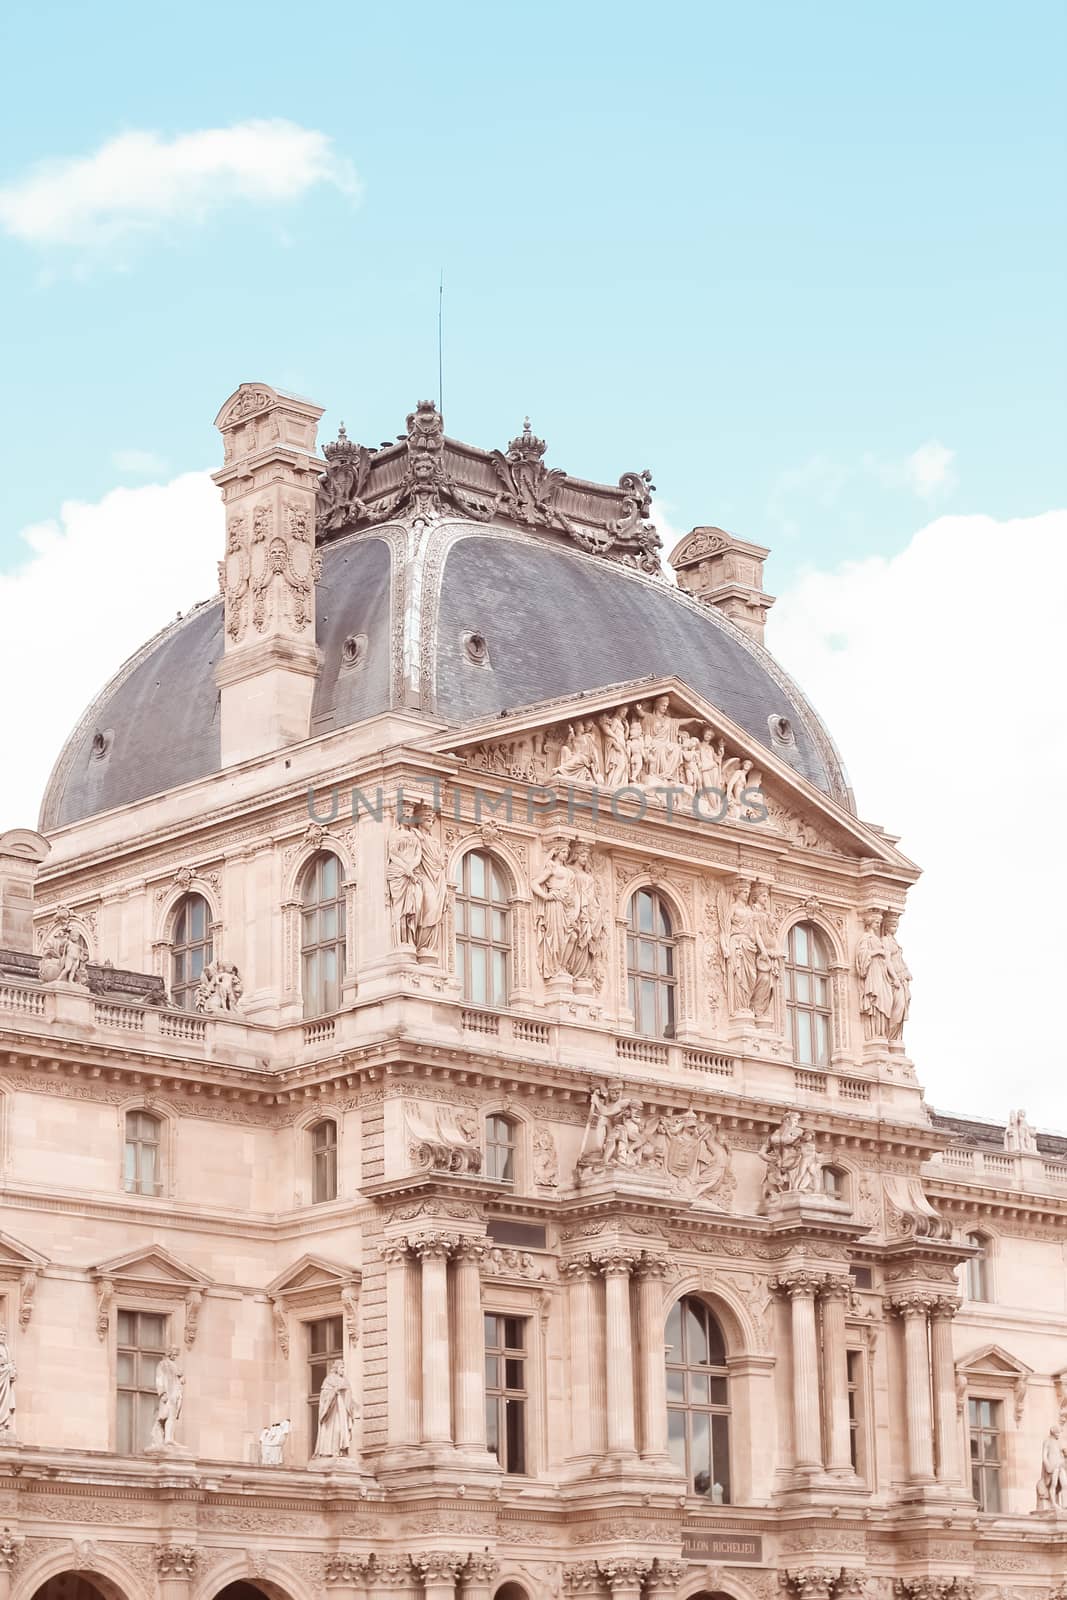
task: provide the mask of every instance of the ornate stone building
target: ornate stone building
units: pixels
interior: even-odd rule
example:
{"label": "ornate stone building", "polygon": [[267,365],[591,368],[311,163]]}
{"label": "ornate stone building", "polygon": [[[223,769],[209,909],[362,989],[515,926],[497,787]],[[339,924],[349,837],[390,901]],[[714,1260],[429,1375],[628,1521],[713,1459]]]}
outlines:
{"label": "ornate stone building", "polygon": [[502,452],[448,440],[433,405],[419,404],[399,441],[370,450],[341,437],[316,457],[317,407],[261,385],[243,385],[223,407],[221,592],[147,644],[94,701],[57,760],[39,825],[0,836],[1,1223],[0,1242],[0,1600],[773,1600],[1043,1600],[1067,1594],[1067,1471],[1055,1429],[1067,1409],[1067,1140],[932,1113],[906,1049],[910,980],[895,930],[916,869],[886,832],[860,820],[830,735],[764,646],[763,548],[695,528],[661,571],[645,473],[603,487],[548,468],[530,426]]}

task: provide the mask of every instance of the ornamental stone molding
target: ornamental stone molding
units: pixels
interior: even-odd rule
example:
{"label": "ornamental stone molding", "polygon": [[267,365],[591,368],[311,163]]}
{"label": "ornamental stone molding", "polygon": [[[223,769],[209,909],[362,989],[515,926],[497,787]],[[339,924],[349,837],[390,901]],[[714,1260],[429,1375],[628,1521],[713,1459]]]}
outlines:
{"label": "ornamental stone molding", "polygon": [[457,1582],[462,1574],[467,1562],[467,1554],[458,1552],[422,1552],[411,1555],[412,1566],[423,1583]]}
{"label": "ornamental stone molding", "polygon": [[332,1553],[324,1556],[324,1578],[327,1585],[340,1584],[362,1584],[368,1581],[375,1563],[375,1557],[371,1555]]}
{"label": "ornamental stone molding", "polygon": [[781,1575],[780,1581],[787,1594],[797,1600],[832,1600],[842,1572],[840,1567],[811,1566],[786,1569]]}
{"label": "ornamental stone molding", "polygon": [[159,1545],[155,1552],[156,1568],[160,1578],[186,1578],[191,1579],[196,1576],[201,1558],[201,1554],[198,1548],[192,1545]]}
{"label": "ornamental stone molding", "polygon": [[884,1302],[887,1312],[905,1319],[912,1316],[928,1316],[938,1305],[942,1298],[935,1290],[913,1289],[906,1291],[897,1291],[886,1297]]}
{"label": "ornamental stone molding", "polygon": [[895,1579],[893,1594],[900,1600],[975,1600],[976,1588],[974,1579],[966,1576],[945,1576],[924,1575]]}

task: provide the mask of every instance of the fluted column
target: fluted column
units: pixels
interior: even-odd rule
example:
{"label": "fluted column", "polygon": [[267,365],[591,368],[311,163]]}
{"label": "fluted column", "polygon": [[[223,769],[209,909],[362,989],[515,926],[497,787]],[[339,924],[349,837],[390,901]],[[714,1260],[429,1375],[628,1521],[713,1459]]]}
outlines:
{"label": "fluted column", "polygon": [[667,1459],[667,1410],[663,1302],[663,1284],[668,1268],[667,1260],[644,1255],[636,1267],[637,1289],[637,1325],[641,1455],[647,1459]]}
{"label": "fluted column", "polygon": [[416,1266],[406,1238],[388,1240],[379,1247],[386,1266],[387,1386],[387,1436],[390,1447],[415,1444],[419,1440],[420,1354],[420,1313]]}
{"label": "fluted column", "polygon": [[451,1443],[450,1375],[451,1371],[447,1282],[448,1259],[457,1241],[453,1236],[430,1234],[414,1241],[414,1247],[421,1261],[422,1359],[422,1439],[426,1444]]}
{"label": "fluted column", "polygon": [[853,1469],[851,1460],[846,1341],[846,1310],[849,1292],[849,1280],[832,1278],[824,1285],[820,1296],[823,1338],[823,1386],[827,1428],[827,1468],[831,1471],[851,1473]]}
{"label": "fluted column", "polygon": [[933,1431],[931,1400],[931,1378],[928,1327],[928,1313],[936,1297],[920,1291],[898,1294],[890,1301],[890,1308],[903,1320],[905,1353],[905,1392],[908,1476],[913,1483],[929,1483],[934,1479]]}
{"label": "fluted column", "polygon": [[456,1405],[455,1440],[457,1447],[485,1452],[487,1448],[485,1404],[485,1342],[481,1292],[481,1264],[486,1252],[486,1243],[476,1239],[459,1239],[455,1254],[456,1352]]}
{"label": "fluted column", "polygon": [[815,1296],[823,1281],[821,1276],[800,1269],[778,1275],[773,1284],[790,1298],[793,1371],[794,1466],[806,1469],[821,1469],[822,1459],[819,1396],[819,1370],[815,1312]]}
{"label": "fluted column", "polygon": [[594,1398],[594,1373],[593,1369],[596,1265],[589,1255],[564,1263],[562,1270],[569,1283],[567,1296],[570,1334],[570,1410],[573,1450],[575,1455],[584,1456],[592,1453],[595,1447],[593,1424]]}
{"label": "fluted column", "polygon": [[463,1600],[491,1600],[494,1582],[498,1569],[498,1563],[494,1556],[485,1553],[474,1552],[468,1556],[464,1574],[462,1590]]}
{"label": "fluted column", "polygon": [[937,1447],[936,1474],[939,1481],[952,1484],[960,1484],[961,1474],[952,1330],[952,1321],[961,1303],[954,1296],[939,1296],[931,1308],[930,1318],[931,1340],[931,1356]]}
{"label": "fluted column", "polygon": [[632,1324],[630,1308],[630,1276],[635,1257],[627,1252],[618,1250],[600,1258],[605,1281],[606,1340],[607,1448],[611,1455],[631,1455],[635,1453],[635,1435]]}

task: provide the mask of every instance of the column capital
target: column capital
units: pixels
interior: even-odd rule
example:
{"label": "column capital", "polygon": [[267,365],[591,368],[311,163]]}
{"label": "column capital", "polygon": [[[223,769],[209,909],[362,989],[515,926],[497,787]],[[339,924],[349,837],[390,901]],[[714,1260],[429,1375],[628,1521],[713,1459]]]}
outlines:
{"label": "column capital", "polygon": [[454,1583],[458,1581],[466,1565],[467,1557],[465,1553],[448,1551],[446,1552],[422,1552],[411,1555],[412,1566],[423,1583],[450,1581]]}
{"label": "column capital", "polygon": [[395,1587],[410,1586],[414,1577],[411,1559],[407,1556],[374,1556],[373,1574],[376,1587]]}
{"label": "column capital", "polygon": [[905,1600],[972,1600],[974,1593],[974,1580],[968,1577],[922,1575],[914,1577],[895,1579],[894,1595]]}
{"label": "column capital", "polygon": [[912,1317],[927,1316],[938,1302],[939,1298],[938,1292],[919,1288],[897,1291],[885,1298],[885,1306],[888,1311],[905,1319]]}
{"label": "column capital", "polygon": [[162,1544],[156,1547],[155,1554],[157,1572],[160,1578],[195,1578],[200,1560],[200,1552],[195,1545]]}
{"label": "column capital", "polygon": [[363,1584],[369,1579],[376,1559],[371,1555],[331,1553],[324,1556],[324,1576],[326,1584]]}
{"label": "column capital", "polygon": [[497,1557],[485,1552],[474,1552],[468,1555],[465,1574],[468,1581],[472,1579],[490,1583],[495,1577],[499,1568]]}
{"label": "column capital", "polygon": [[850,1278],[832,1275],[828,1275],[820,1287],[819,1294],[822,1300],[840,1300],[848,1303],[850,1300],[852,1287]]}
{"label": "column capital", "polygon": [[597,1568],[602,1579],[607,1582],[613,1594],[618,1590],[640,1586],[649,1575],[653,1564],[648,1558],[626,1556],[597,1562]]}
{"label": "column capital", "polygon": [[673,1595],[678,1585],[688,1572],[687,1564],[680,1560],[667,1560],[656,1558],[647,1579],[649,1599],[660,1594]]}
{"label": "column capital", "polygon": [[599,1275],[599,1263],[591,1254],[586,1254],[560,1262],[560,1273],[573,1282],[590,1282]]}
{"label": "column capital", "polygon": [[800,1568],[786,1569],[785,1576],[791,1592],[798,1600],[830,1600],[842,1571],[839,1567],[808,1566]]}
{"label": "column capital", "polygon": [[600,1587],[600,1573],[596,1561],[589,1560],[570,1564],[564,1567],[563,1577],[566,1588],[571,1596],[584,1595],[599,1591]]}
{"label": "column capital", "polygon": [[952,1320],[959,1311],[962,1303],[961,1298],[957,1296],[939,1293],[934,1300],[930,1310],[932,1318]]}
{"label": "column capital", "polygon": [[446,1260],[454,1254],[460,1241],[457,1235],[433,1232],[415,1237],[408,1241],[410,1249],[422,1260],[433,1259],[442,1259]]}
{"label": "column capital", "polygon": [[643,1250],[633,1266],[633,1275],[639,1279],[651,1279],[664,1280],[672,1273],[672,1262],[665,1256],[657,1256]]}
{"label": "column capital", "polygon": [[378,1245],[378,1254],[387,1265],[394,1265],[409,1258],[412,1254],[409,1240],[405,1237],[401,1236],[385,1240]]}
{"label": "column capital", "polygon": [[455,1239],[453,1254],[456,1259],[460,1261],[472,1262],[480,1266],[487,1257],[490,1247],[487,1239],[481,1237],[459,1236]]}
{"label": "column capital", "polygon": [[769,1280],[769,1287],[785,1294],[791,1299],[802,1298],[814,1298],[826,1284],[827,1274],[800,1268],[783,1270]]}
{"label": "column capital", "polygon": [[640,1259],[639,1252],[616,1247],[599,1253],[593,1258],[605,1278],[618,1276],[629,1278],[634,1271]]}

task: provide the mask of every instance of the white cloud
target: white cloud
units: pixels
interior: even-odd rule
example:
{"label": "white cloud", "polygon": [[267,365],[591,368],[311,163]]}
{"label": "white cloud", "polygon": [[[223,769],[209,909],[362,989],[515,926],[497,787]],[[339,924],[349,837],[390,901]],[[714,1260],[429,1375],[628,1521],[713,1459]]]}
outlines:
{"label": "white cloud", "polygon": [[904,458],[886,459],[867,451],[857,460],[843,462],[817,453],[799,467],[781,472],[772,485],[768,501],[768,514],[786,537],[796,537],[805,517],[812,522],[855,501],[864,489],[864,480],[874,479],[882,488],[908,491],[927,503],[946,498],[956,486],[955,452],[932,438]]}
{"label": "white cloud", "polygon": [[351,196],[359,193],[359,183],[352,165],[335,154],[329,136],[282,119],[246,121],[230,127],[200,130],[167,139],[152,131],[131,131],[110,139],[90,155],[46,164],[0,190],[0,226],[19,240],[38,245],[104,245],[116,239],[175,221],[199,222],[236,200],[275,204],[292,200],[318,184],[331,184]]}
{"label": "white cloud", "polygon": [[1056,836],[1067,807],[1067,744],[1060,735],[1064,678],[1060,624],[1034,596],[1034,579],[1059,608],[1067,588],[1067,511],[1002,523],[983,516],[941,517],[920,530],[900,554],[810,574],[781,596],[769,621],[769,642],[824,716],[849,766],[861,814],[902,835],[901,846],[925,871],[911,895],[901,934],[916,981],[908,1043],[929,1100],[936,1106],[1001,1115],[1020,1104],[1048,1128],[1066,1125],[1063,1049],[1056,1041],[1055,1008],[1065,965],[1063,918],[1067,881]]}
{"label": "white cloud", "polygon": [[35,825],[43,789],[60,747],[91,699],[123,661],[161,627],[217,589],[216,563],[223,548],[222,505],[208,474],[190,472],[164,485],[114,489],[96,504],[64,503],[58,519],[25,529],[22,536],[33,555],[19,571],[0,574],[0,681],[22,687],[4,698],[5,753],[0,828]]}
{"label": "white cloud", "polygon": [[113,450],[111,458],[114,466],[122,475],[159,478],[165,476],[167,469],[167,464],[164,458],[153,452],[135,448]]}
{"label": "white cloud", "polygon": [[906,468],[909,484],[917,495],[924,499],[929,499],[954,487],[956,479],[951,467],[956,454],[936,440],[931,440],[921,446],[907,458]]}

